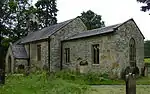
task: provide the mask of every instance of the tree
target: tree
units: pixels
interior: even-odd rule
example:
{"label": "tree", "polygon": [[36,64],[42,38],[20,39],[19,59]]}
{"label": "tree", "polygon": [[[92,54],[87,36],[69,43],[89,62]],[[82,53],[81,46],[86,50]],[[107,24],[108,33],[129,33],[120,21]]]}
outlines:
{"label": "tree", "polygon": [[5,27],[3,24],[3,18],[5,14],[5,10],[3,9],[4,3],[6,1],[2,0],[0,2],[0,43],[1,43],[4,31]]}
{"label": "tree", "polygon": [[139,2],[147,4],[146,5],[141,7],[141,10],[145,12],[149,10],[150,10],[150,0],[136,0]]}
{"label": "tree", "polygon": [[86,11],[88,12],[84,12],[80,14],[82,15],[78,17],[81,18],[81,19],[84,23],[86,26],[88,30],[99,28],[106,26],[105,25],[104,21],[102,21],[101,15],[97,15],[97,14],[90,10]]}
{"label": "tree", "polygon": [[8,8],[9,6],[9,13],[10,11],[9,19],[11,19],[10,22],[11,20],[11,25],[9,25],[12,32],[10,33],[12,33],[9,37],[13,38],[14,42],[15,41],[27,35],[28,31],[27,22],[28,16],[30,13],[30,9],[29,11],[30,7],[29,0],[10,0],[9,3]]}
{"label": "tree", "polygon": [[0,48],[2,45],[2,43],[5,38],[3,37],[8,35],[8,31],[9,31],[4,22],[5,22],[5,19],[4,19],[7,14],[7,12],[5,8],[4,9],[5,5],[5,2],[8,0],[1,0],[0,3]]}
{"label": "tree", "polygon": [[28,25],[28,21],[31,21],[29,16],[31,15],[29,14],[33,14],[37,11],[36,10],[29,2],[31,0],[6,0],[5,4],[3,6],[3,10],[5,10],[5,11],[4,15],[5,14],[2,19],[3,22],[2,22],[5,27],[6,29],[7,27],[7,36],[6,34],[4,35],[11,39],[9,40],[12,42],[14,42],[19,39],[27,35],[29,31],[29,29],[28,28],[32,26],[33,26],[34,31],[35,30],[39,29],[35,27],[38,27],[36,23],[31,23],[30,26]]}
{"label": "tree", "polygon": [[[5,51],[6,51],[9,45],[9,42],[14,42],[19,39],[25,36],[28,32],[28,28],[27,23],[29,19],[28,17],[29,15],[30,14],[34,12],[34,8],[28,3],[28,0],[0,0],[0,39],[1,47],[2,45]],[[33,26],[35,25],[30,24]]]}
{"label": "tree", "polygon": [[145,57],[150,57],[150,40],[148,40],[144,42],[144,53]]}
{"label": "tree", "polygon": [[56,20],[57,13],[58,9],[57,11],[56,4],[56,0],[38,0],[36,4],[35,5],[37,9],[37,15],[39,19],[41,27],[42,28],[52,25],[57,23],[57,18]]}
{"label": "tree", "polygon": [[26,17],[25,13],[28,8],[27,4],[27,0],[6,0],[5,5],[4,3],[3,9],[6,11],[5,14],[2,19],[4,21],[2,22],[5,27],[6,29],[7,27],[8,32],[7,30],[7,34],[6,36],[10,38],[14,41],[15,41],[20,38],[24,36],[26,31],[25,28],[26,30],[25,25],[26,21],[24,20],[26,19],[25,15]]}
{"label": "tree", "polygon": [[[3,48],[2,43],[4,36],[3,38],[4,33],[6,30],[5,26],[3,24],[3,18],[5,14],[5,10],[3,9],[4,3],[6,1],[2,0],[0,2],[0,71],[2,67],[3,70],[4,68],[4,52]],[[4,77],[4,76],[3,75],[3,77]]]}

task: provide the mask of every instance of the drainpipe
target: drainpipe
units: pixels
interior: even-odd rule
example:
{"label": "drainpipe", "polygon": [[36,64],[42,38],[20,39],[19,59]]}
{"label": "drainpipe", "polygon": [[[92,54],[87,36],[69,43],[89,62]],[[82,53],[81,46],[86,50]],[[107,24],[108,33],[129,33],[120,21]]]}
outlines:
{"label": "drainpipe", "polygon": [[28,72],[30,69],[30,64],[31,66],[30,61],[30,44],[28,44],[29,48],[28,49]]}
{"label": "drainpipe", "polygon": [[50,37],[48,37],[48,63],[49,73],[50,71]]}
{"label": "drainpipe", "polygon": [[62,58],[63,49],[62,45],[62,40],[60,45],[61,47],[61,57],[60,66],[60,70],[64,69],[63,68],[62,62]]}

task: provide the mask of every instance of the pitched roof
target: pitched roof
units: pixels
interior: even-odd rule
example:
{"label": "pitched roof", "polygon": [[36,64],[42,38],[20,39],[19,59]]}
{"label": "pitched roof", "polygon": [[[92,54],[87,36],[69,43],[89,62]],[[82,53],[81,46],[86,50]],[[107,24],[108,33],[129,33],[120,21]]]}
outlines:
{"label": "pitched roof", "polygon": [[73,37],[71,37],[67,39],[62,41],[77,39],[87,37],[98,35],[104,34],[108,33],[115,32],[115,30],[113,30],[118,28],[129,21],[133,21],[135,25],[138,29],[143,37],[145,39],[144,35],[142,33],[133,19],[132,18],[122,23],[109,26],[96,29],[86,31],[72,36]]}
{"label": "pitched roof", "polygon": [[23,38],[22,39],[21,43],[26,43],[39,40],[46,39],[47,38],[62,28],[68,24],[75,19],[72,19],[70,20],[56,24],[42,29],[32,33],[27,36]]}
{"label": "pitched roof", "polygon": [[67,39],[68,40],[76,39],[86,37],[97,35],[108,33],[113,32],[115,28],[116,28],[120,25],[122,24],[115,24],[117,25],[113,25],[109,26],[96,29],[86,31],[75,35]]}
{"label": "pitched roof", "polygon": [[11,45],[12,52],[14,57],[18,59],[28,59],[29,58],[26,51],[24,46],[22,45]]}

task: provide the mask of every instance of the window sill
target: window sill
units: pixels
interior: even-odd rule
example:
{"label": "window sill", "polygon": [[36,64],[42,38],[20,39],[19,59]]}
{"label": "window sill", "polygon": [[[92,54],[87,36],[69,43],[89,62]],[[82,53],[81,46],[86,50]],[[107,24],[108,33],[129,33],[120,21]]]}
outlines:
{"label": "window sill", "polygon": [[69,62],[65,63],[67,62],[63,63],[66,65],[72,64]]}
{"label": "window sill", "polygon": [[91,64],[94,66],[99,66],[101,64]]}

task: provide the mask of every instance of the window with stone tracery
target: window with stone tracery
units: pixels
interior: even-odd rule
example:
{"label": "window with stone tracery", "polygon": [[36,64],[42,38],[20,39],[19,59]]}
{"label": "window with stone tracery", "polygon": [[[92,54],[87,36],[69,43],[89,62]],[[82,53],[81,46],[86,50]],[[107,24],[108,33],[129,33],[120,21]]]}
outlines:
{"label": "window with stone tracery", "polygon": [[137,66],[136,65],[136,44],[134,39],[132,38],[131,37],[129,44],[129,50],[130,48],[129,55],[130,65],[133,67]]}
{"label": "window with stone tracery", "polygon": [[92,45],[92,52],[93,64],[99,64],[99,44],[94,44],[96,45]]}

